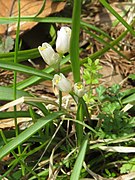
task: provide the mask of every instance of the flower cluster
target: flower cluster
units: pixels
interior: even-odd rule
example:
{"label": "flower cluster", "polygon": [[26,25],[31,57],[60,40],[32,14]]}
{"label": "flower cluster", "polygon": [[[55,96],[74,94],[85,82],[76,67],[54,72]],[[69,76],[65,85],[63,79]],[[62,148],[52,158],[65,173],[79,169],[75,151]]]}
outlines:
{"label": "flower cluster", "polygon": [[54,50],[51,45],[47,43],[43,43],[42,46],[39,46],[38,49],[41,55],[44,60],[49,66],[53,66],[57,65],[60,61],[60,57],[61,53],[62,55],[68,52],[69,52],[70,41],[71,33],[71,29],[68,27],[63,27],[57,32],[56,47],[57,54]]}
{"label": "flower cluster", "polygon": [[[69,52],[70,44],[71,33],[71,29],[68,27],[61,27],[61,29],[57,32],[56,47],[56,51],[58,52],[55,52],[51,45],[47,43],[46,42],[41,45],[43,46],[39,46],[38,49],[40,54],[44,60],[49,66],[56,67],[59,65],[61,58],[61,56],[68,52]],[[70,93],[72,90],[72,85],[70,81],[61,73],[59,74],[55,74],[53,80],[52,79],[53,85],[54,86],[56,86],[60,91]],[[81,97],[84,95],[85,91],[85,89],[83,83],[79,82],[74,85],[74,90],[75,94],[79,97]]]}

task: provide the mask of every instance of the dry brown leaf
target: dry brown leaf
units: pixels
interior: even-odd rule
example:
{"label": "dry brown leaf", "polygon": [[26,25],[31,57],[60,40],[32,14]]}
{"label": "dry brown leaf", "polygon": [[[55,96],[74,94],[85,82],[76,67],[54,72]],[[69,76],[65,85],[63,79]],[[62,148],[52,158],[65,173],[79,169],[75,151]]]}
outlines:
{"label": "dry brown leaf", "polygon": [[102,69],[100,70],[99,71],[100,74],[102,74],[102,78],[100,79],[102,84],[109,86],[112,86],[113,84],[120,83],[122,80],[122,76],[119,71],[119,68],[115,67],[115,69],[111,62],[109,62],[105,60],[102,61],[102,59],[100,62],[102,66]]}
{"label": "dry brown leaf", "polygon": [[[2,119],[0,122],[0,129],[14,129],[15,127],[14,118],[9,118],[11,119]],[[17,118],[17,122],[18,124],[21,129],[25,129],[25,128],[30,126],[32,123],[32,119],[30,117],[26,117],[24,118]]]}
{"label": "dry brown leaf", "polygon": [[[21,17],[26,16],[33,16],[33,17],[38,13],[41,8],[43,4],[43,0],[21,0]],[[0,0],[0,16],[3,17],[18,16],[18,4],[17,0]],[[49,15],[60,11],[64,8],[65,4],[65,2],[53,2],[50,0],[46,0],[46,4],[44,9],[42,13],[38,16],[40,17],[44,17],[49,16]],[[0,25],[0,35],[4,35],[6,32],[7,31],[9,35],[15,35],[16,33],[16,29],[17,25],[15,22],[14,24],[4,25],[6,24]],[[25,31],[30,29],[38,23],[36,22],[21,22],[20,25],[20,33],[22,33]]]}

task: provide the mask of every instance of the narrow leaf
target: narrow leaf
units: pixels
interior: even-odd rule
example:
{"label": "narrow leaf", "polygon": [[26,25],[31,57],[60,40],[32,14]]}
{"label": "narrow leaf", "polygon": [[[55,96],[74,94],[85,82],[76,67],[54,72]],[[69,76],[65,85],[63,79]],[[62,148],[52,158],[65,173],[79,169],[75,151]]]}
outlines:
{"label": "narrow leaf", "polygon": [[109,10],[111,14],[112,14],[124,25],[133,36],[135,36],[135,32],[132,28],[119,14],[108,4],[106,0],[100,0],[100,1],[103,5],[105,7]]}
{"label": "narrow leaf", "polygon": [[81,6],[81,0],[74,0],[73,14],[72,19],[72,31],[71,36],[70,51],[70,55],[72,70],[73,72],[74,82],[79,82],[80,80],[80,68],[79,51],[79,42],[80,26],[80,22]]}
{"label": "narrow leaf", "polygon": [[122,103],[124,104],[129,103],[135,104],[135,93],[133,93],[133,94],[124,99],[123,99]]}
{"label": "narrow leaf", "polygon": [[86,138],[83,142],[81,148],[80,146],[80,151],[74,166],[73,171],[71,175],[70,180],[79,180],[79,178],[81,171],[82,166],[86,151],[88,140],[88,138]]}
{"label": "narrow leaf", "polygon": [[43,78],[52,79],[53,77],[53,76],[44,72],[40,70],[38,70],[34,68],[29,67],[24,65],[18,64],[11,62],[6,62],[0,61],[0,66],[1,68],[13,71],[20,72],[24,73],[38,76]]}
{"label": "narrow leaf", "polygon": [[57,118],[63,114],[62,112],[55,112],[57,113],[53,113],[43,118],[38,119],[38,121],[27,129],[20,134],[7,144],[3,147],[0,150],[0,159],[4,157],[5,155],[9,153],[13,150],[19,145],[26,141],[28,139],[34,134],[46,125],[53,120]]}

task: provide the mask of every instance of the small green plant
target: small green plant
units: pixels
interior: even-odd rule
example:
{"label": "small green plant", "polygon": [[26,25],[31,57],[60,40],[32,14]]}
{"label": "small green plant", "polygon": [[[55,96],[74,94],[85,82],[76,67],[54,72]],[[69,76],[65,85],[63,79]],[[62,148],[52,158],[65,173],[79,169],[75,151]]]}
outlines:
{"label": "small green plant", "polygon": [[120,92],[120,86],[116,84],[110,88],[106,88],[102,86],[100,86],[97,88],[96,89],[98,97],[98,103],[99,113],[98,117],[102,122],[98,128],[98,136],[101,138],[116,138],[121,137],[128,134],[128,133],[132,133],[135,131],[133,130],[134,124],[134,117],[130,117],[127,112],[123,112],[122,109],[125,106],[122,104],[122,100],[123,94],[124,93]]}
{"label": "small green plant", "polygon": [[107,169],[105,169],[105,177],[110,178],[116,177],[116,173],[112,172],[111,172]]}
{"label": "small green plant", "polygon": [[125,164],[124,162],[120,169],[120,173],[122,174],[125,173],[123,174],[133,172],[135,171],[135,158],[128,159],[130,158],[127,157],[125,158],[126,162]]}
{"label": "small green plant", "polygon": [[101,76],[102,75],[97,72],[102,68],[99,63],[99,59],[97,59],[94,61],[91,60],[93,59],[88,58],[87,64],[86,62],[84,65],[83,79],[85,80],[85,84],[87,85],[87,91],[84,97],[84,99],[87,103],[88,104],[94,101],[95,99],[95,97],[93,95],[93,86],[98,84],[99,83],[99,79]]}

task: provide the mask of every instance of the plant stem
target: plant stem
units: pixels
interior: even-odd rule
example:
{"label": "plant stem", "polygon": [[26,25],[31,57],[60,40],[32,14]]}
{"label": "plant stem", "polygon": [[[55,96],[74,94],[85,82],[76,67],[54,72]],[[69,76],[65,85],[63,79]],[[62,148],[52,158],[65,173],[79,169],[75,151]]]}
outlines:
{"label": "plant stem", "polygon": [[[20,15],[21,17],[20,12],[21,14],[20,0],[18,0],[18,18],[17,27],[16,36],[15,47],[14,62],[15,63],[17,63],[18,54],[19,44],[19,40],[20,24]],[[13,84],[14,96],[14,100],[16,100],[17,96],[17,73],[18,72],[14,71],[14,80]],[[18,136],[19,132],[19,128],[17,122],[17,117],[16,112],[17,110],[15,105],[14,107],[14,111],[15,115],[14,119],[15,127],[16,136]],[[23,160],[21,162],[21,166],[22,174],[24,177],[25,173],[25,166],[23,164]],[[18,146],[18,152],[20,156],[21,154],[21,146]],[[16,155],[14,152],[14,156]]]}
{"label": "plant stem", "polygon": [[81,0],[74,0],[73,14],[72,19],[72,31],[71,35],[70,52],[70,57],[72,69],[73,72],[74,82],[79,82],[80,80],[80,68],[79,51],[79,42],[80,26],[80,22],[81,6]]}

